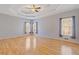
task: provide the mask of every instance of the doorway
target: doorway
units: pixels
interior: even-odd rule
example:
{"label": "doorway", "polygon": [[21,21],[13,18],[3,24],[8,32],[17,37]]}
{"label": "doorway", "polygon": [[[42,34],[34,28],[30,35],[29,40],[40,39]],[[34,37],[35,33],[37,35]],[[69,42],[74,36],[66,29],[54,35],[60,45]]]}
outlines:
{"label": "doorway", "polygon": [[38,32],[38,22],[31,21],[29,22],[25,22],[25,34],[37,34]]}

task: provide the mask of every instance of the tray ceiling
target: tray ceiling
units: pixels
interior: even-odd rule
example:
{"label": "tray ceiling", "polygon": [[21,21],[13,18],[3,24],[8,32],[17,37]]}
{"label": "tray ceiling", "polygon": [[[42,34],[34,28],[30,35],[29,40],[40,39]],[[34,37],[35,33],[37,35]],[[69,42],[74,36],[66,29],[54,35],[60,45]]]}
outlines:
{"label": "tray ceiling", "polygon": [[0,13],[7,14],[13,16],[25,18],[34,19],[45,16],[53,14],[51,15],[55,15],[55,14],[64,12],[72,10],[77,9],[79,8],[79,5],[77,4],[37,4],[42,8],[38,11],[40,12],[34,12],[30,9],[25,8],[25,7],[30,6],[32,5],[30,4],[0,4]]}

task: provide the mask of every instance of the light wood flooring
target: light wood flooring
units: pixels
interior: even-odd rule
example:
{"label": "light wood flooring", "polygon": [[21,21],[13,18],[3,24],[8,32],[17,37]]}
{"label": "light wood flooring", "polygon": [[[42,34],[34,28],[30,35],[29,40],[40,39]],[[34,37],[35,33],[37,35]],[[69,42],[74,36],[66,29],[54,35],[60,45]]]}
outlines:
{"label": "light wood flooring", "polygon": [[5,39],[1,39],[0,42],[0,54],[3,55],[79,55],[79,44],[77,44],[65,41],[61,40],[53,39],[44,38],[35,36],[34,35],[30,35],[28,36],[22,36],[14,38]]}

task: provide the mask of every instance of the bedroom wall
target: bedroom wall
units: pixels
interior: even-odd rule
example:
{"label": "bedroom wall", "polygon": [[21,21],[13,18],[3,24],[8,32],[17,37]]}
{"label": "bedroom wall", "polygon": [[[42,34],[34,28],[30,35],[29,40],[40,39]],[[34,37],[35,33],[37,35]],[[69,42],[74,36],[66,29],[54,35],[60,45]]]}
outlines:
{"label": "bedroom wall", "polygon": [[13,16],[6,15],[4,14],[0,14],[0,37],[6,37],[11,36],[20,35],[24,34],[24,25],[25,19],[20,18]]}
{"label": "bedroom wall", "polygon": [[76,27],[76,41],[79,41],[79,25],[78,27],[79,23],[79,9],[75,10],[73,10],[71,11],[65,12],[58,14],[44,17],[36,20],[38,23],[38,35],[41,36],[51,38],[59,38],[59,19],[64,17],[75,16],[75,20],[76,24],[75,23]]}

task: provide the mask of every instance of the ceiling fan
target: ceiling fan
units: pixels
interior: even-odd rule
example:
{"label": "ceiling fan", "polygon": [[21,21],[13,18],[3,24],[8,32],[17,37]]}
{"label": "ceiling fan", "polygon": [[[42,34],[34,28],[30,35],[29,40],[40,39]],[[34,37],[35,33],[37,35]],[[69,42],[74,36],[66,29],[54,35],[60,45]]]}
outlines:
{"label": "ceiling fan", "polygon": [[38,11],[42,8],[41,7],[33,4],[34,5],[32,5],[29,7],[25,7],[26,9],[30,9],[34,12],[40,12]]}

